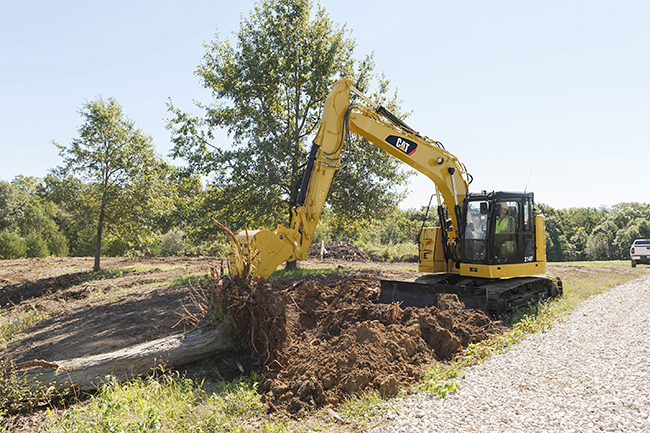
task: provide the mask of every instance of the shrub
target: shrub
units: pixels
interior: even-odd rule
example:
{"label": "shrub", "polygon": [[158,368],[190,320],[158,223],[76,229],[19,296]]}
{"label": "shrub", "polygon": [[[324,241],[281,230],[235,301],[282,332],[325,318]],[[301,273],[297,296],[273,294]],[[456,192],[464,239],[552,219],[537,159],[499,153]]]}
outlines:
{"label": "shrub", "polygon": [[5,259],[9,259],[24,258],[26,255],[26,250],[25,241],[17,234],[8,230],[0,231],[0,258]]}
{"label": "shrub", "polygon": [[177,256],[184,252],[186,245],[184,241],[184,232],[180,230],[176,229],[171,229],[165,234],[161,237],[160,246],[160,254],[164,256]]}
{"label": "shrub", "polygon": [[49,236],[46,236],[46,240],[48,249],[51,254],[60,257],[64,257],[68,256],[69,252],[68,240],[60,230],[49,232]]}
{"label": "shrub", "polygon": [[41,233],[33,232],[26,236],[25,241],[25,248],[27,257],[49,257],[49,252],[46,241],[42,237]]}

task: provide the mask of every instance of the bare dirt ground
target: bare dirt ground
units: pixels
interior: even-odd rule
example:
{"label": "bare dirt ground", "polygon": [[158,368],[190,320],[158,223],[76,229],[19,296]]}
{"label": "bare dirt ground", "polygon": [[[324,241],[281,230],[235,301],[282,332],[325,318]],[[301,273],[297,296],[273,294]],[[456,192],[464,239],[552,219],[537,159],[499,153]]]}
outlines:
{"label": "bare dirt ground", "polygon": [[[372,303],[379,291],[379,279],[410,279],[419,276],[416,263],[384,263],[371,261],[364,257],[353,261],[336,258],[301,262],[302,267],[340,268],[342,276],[306,278],[297,282],[281,280],[262,283],[255,288],[279,306],[271,316],[275,327],[257,338],[273,337],[277,344],[270,350],[261,350],[253,345],[247,349],[253,356],[237,353],[186,367],[187,374],[217,381],[239,374],[241,367],[261,369],[266,379],[263,398],[270,410],[286,410],[299,416],[311,408],[337,404],[345,395],[373,388],[389,395],[420,377],[419,367],[422,363],[448,359],[468,344],[485,338],[502,328],[481,312],[466,309],[452,299],[441,299],[438,305],[425,309],[394,309]],[[49,258],[0,261],[0,310],[3,320],[18,320],[20,313],[36,309],[48,317],[14,337],[0,349],[0,358],[20,362],[38,359],[53,361],[103,353],[182,332],[181,307],[187,305],[190,288],[187,277],[193,275],[197,281],[208,272],[208,264],[203,258],[103,258],[104,273],[92,274],[92,258]],[[604,268],[550,267],[549,273],[560,277],[584,273],[596,277]],[[258,317],[270,314],[267,307]]]}
{"label": "bare dirt ground", "polygon": [[[5,320],[19,320],[20,313],[35,309],[49,316],[13,339],[0,353],[0,358],[10,359],[17,363],[35,359],[54,361],[103,353],[181,332],[182,328],[172,328],[181,319],[177,312],[190,290],[187,284],[174,285],[173,280],[192,275],[201,275],[207,273],[207,265],[204,259],[190,258],[160,258],[152,259],[106,258],[101,263],[106,272],[92,275],[93,258],[49,258],[0,261],[0,311]],[[120,274],[116,269],[125,271]]]}

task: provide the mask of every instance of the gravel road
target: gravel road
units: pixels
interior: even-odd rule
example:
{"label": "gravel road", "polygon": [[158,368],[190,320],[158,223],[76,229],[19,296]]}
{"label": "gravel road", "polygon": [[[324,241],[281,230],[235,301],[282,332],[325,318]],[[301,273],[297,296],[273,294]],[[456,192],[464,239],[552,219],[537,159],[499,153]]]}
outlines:
{"label": "gravel road", "polygon": [[650,432],[650,277],[645,277],[620,286],[584,301],[572,314],[546,332],[532,335],[506,352],[492,357],[480,365],[469,368],[460,383],[461,390],[445,399],[420,394],[398,402],[400,410],[389,415],[385,423],[372,429],[371,433],[432,431],[439,432]]}

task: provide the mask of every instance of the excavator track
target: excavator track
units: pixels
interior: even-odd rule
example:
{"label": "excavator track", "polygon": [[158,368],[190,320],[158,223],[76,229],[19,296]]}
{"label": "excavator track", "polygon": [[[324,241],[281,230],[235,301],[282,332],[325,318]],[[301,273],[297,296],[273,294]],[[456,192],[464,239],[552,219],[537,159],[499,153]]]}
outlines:
{"label": "excavator track", "polygon": [[402,307],[424,307],[435,305],[440,294],[455,294],[464,303],[466,308],[484,310],[488,315],[499,316],[512,311],[520,307],[546,299],[554,298],[562,295],[562,283],[559,278],[545,277],[524,277],[505,279],[488,279],[472,277],[463,277],[456,274],[445,273],[422,276],[414,281],[400,281],[382,280],[379,303],[391,303],[400,302]]}

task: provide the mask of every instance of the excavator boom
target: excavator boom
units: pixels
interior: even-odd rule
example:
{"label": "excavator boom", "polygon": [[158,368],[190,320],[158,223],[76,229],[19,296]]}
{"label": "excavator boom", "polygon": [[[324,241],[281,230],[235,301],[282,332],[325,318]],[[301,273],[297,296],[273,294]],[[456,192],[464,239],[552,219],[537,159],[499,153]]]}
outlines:
{"label": "excavator boom", "polygon": [[[430,178],[436,185],[444,202],[449,204],[454,211],[448,212],[451,222],[450,227],[458,227],[458,211],[468,191],[468,175],[464,166],[438,142],[418,134],[384,108],[350,103],[350,92],[363,95],[352,87],[352,79],[343,78],[334,85],[326,100],[321,122],[309,156],[307,166],[297,204],[292,211],[291,227],[278,226],[274,232],[264,229],[242,231],[237,238],[240,245],[233,246],[230,256],[231,266],[236,274],[244,269],[243,257],[252,260],[252,273],[267,278],[283,261],[302,260],[307,259],[307,254],[335,173],[341,166],[341,156],[349,130],[356,133]],[[449,236],[455,238],[456,232],[449,229]],[[372,104],[367,98],[363,97],[366,102]]]}
{"label": "excavator boom", "polygon": [[[321,122],[310,152],[301,188],[289,227],[279,226],[273,231],[262,228],[253,231],[244,230],[235,237],[229,257],[233,274],[242,275],[248,271],[253,275],[267,278],[284,261],[305,260],[335,173],[341,166],[341,158],[349,132],[355,133],[430,178],[435,185],[441,227],[424,228],[421,233],[419,271],[437,274],[433,280],[425,278],[410,284],[383,283],[383,300],[396,301],[422,291],[438,293],[449,287],[469,304],[480,304],[482,309],[496,313],[508,311],[521,303],[561,294],[561,284],[542,278],[522,278],[545,273],[546,259],[544,217],[534,214],[533,193],[469,193],[468,187],[472,180],[464,165],[440,143],[418,133],[383,107],[375,105],[352,86],[352,80],[344,77],[334,85],[326,99]],[[351,92],[360,95],[360,102],[351,103]]]}

